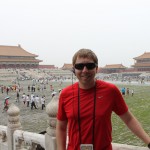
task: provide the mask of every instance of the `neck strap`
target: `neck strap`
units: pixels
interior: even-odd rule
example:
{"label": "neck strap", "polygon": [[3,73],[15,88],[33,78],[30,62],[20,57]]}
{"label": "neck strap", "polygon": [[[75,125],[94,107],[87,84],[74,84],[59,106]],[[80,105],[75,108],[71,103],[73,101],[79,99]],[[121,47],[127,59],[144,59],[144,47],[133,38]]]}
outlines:
{"label": "neck strap", "polygon": [[[92,133],[92,142],[91,140],[92,143],[90,144],[93,144],[93,150],[94,148],[94,136],[95,122],[95,118],[96,104],[96,84],[95,82],[94,91],[94,97],[93,110],[93,114],[92,121],[93,119]],[[80,111],[80,89],[78,84],[78,120],[79,134],[79,144],[82,144],[82,140],[81,135],[82,137],[81,132],[81,126]]]}

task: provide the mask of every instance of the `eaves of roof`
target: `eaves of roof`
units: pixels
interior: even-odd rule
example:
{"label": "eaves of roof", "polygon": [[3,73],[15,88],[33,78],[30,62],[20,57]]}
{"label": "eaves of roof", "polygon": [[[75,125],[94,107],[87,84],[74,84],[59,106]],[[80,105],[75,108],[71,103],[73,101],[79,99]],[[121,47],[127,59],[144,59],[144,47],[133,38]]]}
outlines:
{"label": "eaves of roof", "polygon": [[110,65],[106,65],[103,69],[125,69],[126,67],[121,64],[114,64]]}
{"label": "eaves of roof", "polygon": [[6,46],[0,45],[0,56],[28,56],[37,57],[39,56],[28,52],[21,47],[20,45],[18,46]]}
{"label": "eaves of roof", "polygon": [[136,64],[132,65],[134,67],[150,67],[150,63],[134,63]]}
{"label": "eaves of roof", "polygon": [[62,68],[66,68],[70,69],[74,66],[71,64],[64,64]]}
{"label": "eaves of roof", "polygon": [[42,62],[42,60],[34,59],[0,59],[0,62]]}
{"label": "eaves of roof", "polygon": [[137,60],[142,59],[150,59],[150,52],[145,52],[145,53],[137,57],[133,58],[133,59]]}

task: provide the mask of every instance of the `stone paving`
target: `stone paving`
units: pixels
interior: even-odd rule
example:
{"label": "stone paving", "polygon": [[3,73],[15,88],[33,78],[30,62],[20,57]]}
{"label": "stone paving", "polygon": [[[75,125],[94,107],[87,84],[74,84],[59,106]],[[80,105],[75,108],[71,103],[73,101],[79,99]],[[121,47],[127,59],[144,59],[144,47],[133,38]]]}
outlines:
{"label": "stone paving", "polygon": [[[31,95],[30,94],[33,92],[28,92],[27,87],[29,84],[32,85],[32,81],[26,80],[28,81],[21,81],[20,84],[23,88],[23,91],[20,92],[20,103],[16,102],[16,92],[12,91],[13,92],[9,92],[8,96],[10,97],[9,104],[13,103],[20,108],[20,120],[22,127],[22,129],[27,131],[39,133],[40,132],[45,131],[48,126],[47,119],[48,121],[48,116],[46,112],[46,108],[45,107],[43,111],[41,108],[41,104],[38,109],[34,109],[34,107],[31,111],[31,107],[26,107],[21,100],[21,97],[23,93]],[[55,90],[56,91],[61,88],[58,82],[54,82],[56,83],[50,83],[46,84],[46,89],[45,89],[41,91],[37,91],[37,89],[34,93],[33,91],[34,95],[38,95],[40,97],[43,95],[45,95],[46,99],[45,104],[46,102],[46,105],[50,102],[52,98],[51,93],[52,93],[50,89],[50,84],[52,84]],[[7,112],[1,112],[3,111],[4,103],[4,99],[7,95],[5,91],[2,95],[1,90],[0,92],[0,125],[7,125]],[[6,85],[10,85],[10,83],[8,82],[3,83],[1,82],[0,84]],[[64,84],[69,84],[67,83],[66,83]]]}

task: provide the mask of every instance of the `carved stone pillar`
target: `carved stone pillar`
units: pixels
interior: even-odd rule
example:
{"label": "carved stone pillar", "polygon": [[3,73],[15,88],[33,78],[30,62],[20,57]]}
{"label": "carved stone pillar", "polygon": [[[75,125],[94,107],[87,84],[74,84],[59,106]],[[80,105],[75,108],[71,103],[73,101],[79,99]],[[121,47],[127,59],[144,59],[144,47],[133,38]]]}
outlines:
{"label": "carved stone pillar", "polygon": [[8,116],[7,132],[8,146],[8,150],[13,150],[14,143],[13,142],[13,134],[16,129],[21,129],[21,124],[19,120],[19,115],[20,111],[18,107],[13,104],[11,104],[11,105],[7,112]]}
{"label": "carved stone pillar", "polygon": [[56,150],[56,124],[57,120],[56,118],[58,106],[59,95],[55,95],[50,102],[46,107],[46,111],[49,117],[48,124],[49,122],[49,126],[46,131],[48,132],[45,135],[45,142],[46,150]]}

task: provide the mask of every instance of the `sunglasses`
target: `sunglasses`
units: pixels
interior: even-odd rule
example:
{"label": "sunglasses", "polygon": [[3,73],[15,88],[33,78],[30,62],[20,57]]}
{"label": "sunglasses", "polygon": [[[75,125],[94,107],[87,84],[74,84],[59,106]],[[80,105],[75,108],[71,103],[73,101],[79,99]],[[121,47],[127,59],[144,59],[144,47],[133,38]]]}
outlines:
{"label": "sunglasses", "polygon": [[75,69],[79,70],[83,70],[86,65],[86,67],[89,71],[90,70],[94,69],[97,65],[98,64],[92,63],[78,63],[74,65]]}

